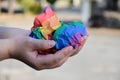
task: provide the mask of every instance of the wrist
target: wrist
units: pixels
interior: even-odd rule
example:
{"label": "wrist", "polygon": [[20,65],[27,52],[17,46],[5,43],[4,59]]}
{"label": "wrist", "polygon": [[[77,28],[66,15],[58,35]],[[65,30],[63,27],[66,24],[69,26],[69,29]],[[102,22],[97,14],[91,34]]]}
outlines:
{"label": "wrist", "polygon": [[16,44],[17,46],[17,42],[16,38],[10,38],[8,44],[11,46],[8,46],[8,58],[14,58],[15,54],[16,52],[17,54],[16,49],[17,51],[17,47]]}
{"label": "wrist", "polygon": [[12,38],[25,36],[30,36],[28,35],[32,32],[30,30],[26,30],[17,28],[15,28],[12,30],[11,31],[8,37],[8,38]]}
{"label": "wrist", "polygon": [[0,45],[1,43],[0,47],[1,45],[0,52],[0,60],[4,60],[10,58],[10,55],[9,54],[11,50],[13,45],[12,44],[11,39],[0,39]]}
{"label": "wrist", "polygon": [[30,30],[26,30],[17,28],[9,28],[5,27],[7,28],[1,27],[0,28],[0,39],[4,39],[13,38],[20,36],[29,36],[29,35],[31,31]]}

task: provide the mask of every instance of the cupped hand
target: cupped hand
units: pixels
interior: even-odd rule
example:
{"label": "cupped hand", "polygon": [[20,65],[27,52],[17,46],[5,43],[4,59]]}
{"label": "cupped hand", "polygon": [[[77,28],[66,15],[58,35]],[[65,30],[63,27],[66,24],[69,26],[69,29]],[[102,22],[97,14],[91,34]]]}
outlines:
{"label": "cupped hand", "polygon": [[55,68],[60,66],[68,59],[70,55],[72,55],[73,48],[70,46],[71,47],[67,47],[61,50],[56,52],[56,53],[44,55],[40,55],[38,52],[38,50],[44,50],[49,49],[55,46],[55,42],[54,41],[46,40],[39,40],[28,37],[15,37],[17,38],[12,38],[11,41],[13,44],[9,50],[9,54],[10,58],[13,58],[21,61],[28,65],[37,70],[48,69],[50,69]]}

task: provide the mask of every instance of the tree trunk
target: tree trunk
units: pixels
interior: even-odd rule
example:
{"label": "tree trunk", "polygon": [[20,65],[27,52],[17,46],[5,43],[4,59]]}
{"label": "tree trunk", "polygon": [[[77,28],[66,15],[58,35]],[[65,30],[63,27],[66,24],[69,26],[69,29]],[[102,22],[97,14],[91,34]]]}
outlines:
{"label": "tree trunk", "polygon": [[8,13],[11,14],[13,13],[13,4],[14,0],[8,0]]}
{"label": "tree trunk", "polygon": [[81,5],[81,17],[82,21],[86,24],[88,24],[89,19],[91,14],[91,5],[90,0],[82,0]]}
{"label": "tree trunk", "polygon": [[1,13],[1,2],[3,1],[0,0],[0,15]]}

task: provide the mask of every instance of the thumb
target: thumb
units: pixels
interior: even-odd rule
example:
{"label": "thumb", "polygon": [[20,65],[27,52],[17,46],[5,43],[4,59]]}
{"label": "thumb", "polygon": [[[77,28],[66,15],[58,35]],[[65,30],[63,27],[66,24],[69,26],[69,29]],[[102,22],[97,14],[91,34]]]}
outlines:
{"label": "thumb", "polygon": [[33,39],[32,42],[32,48],[35,49],[39,49],[44,50],[49,49],[55,46],[55,41],[51,40],[41,40]]}

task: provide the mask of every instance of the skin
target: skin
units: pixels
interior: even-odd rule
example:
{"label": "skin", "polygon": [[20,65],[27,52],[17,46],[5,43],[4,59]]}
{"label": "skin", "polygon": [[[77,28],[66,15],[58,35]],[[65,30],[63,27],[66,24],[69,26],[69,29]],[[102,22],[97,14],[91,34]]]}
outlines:
{"label": "skin", "polygon": [[21,61],[31,67],[37,70],[50,69],[56,68],[59,67],[65,63],[69,57],[70,57],[77,54],[80,51],[84,44],[87,38],[87,36],[83,37],[82,40],[82,44],[81,46],[76,48],[77,49],[73,49],[72,46],[69,46],[58,51],[56,53],[44,55],[40,55],[38,52],[38,50],[46,50],[54,47],[55,46],[55,42],[51,40],[40,40],[34,39],[29,37],[30,32],[31,31],[17,28],[10,28],[0,27],[0,45],[1,43],[0,48],[1,46],[0,51],[0,61],[7,59],[16,59]]}

